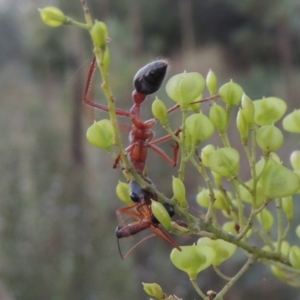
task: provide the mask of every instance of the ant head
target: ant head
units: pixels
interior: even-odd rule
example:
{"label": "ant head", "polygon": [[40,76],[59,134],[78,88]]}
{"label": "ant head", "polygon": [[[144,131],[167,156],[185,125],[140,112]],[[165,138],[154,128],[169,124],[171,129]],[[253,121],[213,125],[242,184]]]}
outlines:
{"label": "ant head", "polygon": [[156,60],[146,65],[138,71],[134,77],[133,82],[134,87],[137,92],[141,94],[148,95],[156,92],[160,87],[163,81],[167,71],[168,65],[168,61],[164,60]]}
{"label": "ant head", "polygon": [[137,203],[138,202],[142,201],[143,198],[144,200],[145,192],[145,191],[138,182],[131,180],[129,183],[130,192],[130,196],[133,202]]}

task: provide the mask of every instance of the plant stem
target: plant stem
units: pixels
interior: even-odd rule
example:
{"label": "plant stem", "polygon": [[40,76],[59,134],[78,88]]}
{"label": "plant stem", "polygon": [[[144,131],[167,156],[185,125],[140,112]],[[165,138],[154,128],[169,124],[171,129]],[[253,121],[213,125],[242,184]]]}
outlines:
{"label": "plant stem", "polygon": [[191,282],[193,286],[196,291],[200,296],[202,299],[207,300],[208,298],[201,290],[197,284],[196,279],[190,279]]}
{"label": "plant stem", "polygon": [[251,255],[245,264],[240,270],[223,288],[216,296],[214,299],[215,300],[219,300],[223,298],[223,297],[228,291],[241,277],[253,264],[255,261],[254,257],[252,256]]}

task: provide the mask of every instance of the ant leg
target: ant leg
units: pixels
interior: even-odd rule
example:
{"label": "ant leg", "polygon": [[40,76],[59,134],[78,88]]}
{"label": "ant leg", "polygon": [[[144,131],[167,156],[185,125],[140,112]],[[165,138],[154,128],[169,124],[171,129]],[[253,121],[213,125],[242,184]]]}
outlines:
{"label": "ant leg", "polygon": [[[191,104],[201,103],[203,102],[207,102],[213,100],[215,100],[221,96],[218,94],[216,95],[215,95],[199,100],[192,102]],[[180,104],[177,104],[167,110],[168,115],[169,114],[173,112],[179,108],[180,106]]]}
{"label": "ant leg", "polygon": [[154,225],[150,225],[150,228],[155,234],[163,239],[170,244],[175,248],[180,251],[182,251],[179,245],[165,232],[160,228]]}
{"label": "ant leg", "polygon": [[160,148],[157,146],[152,144],[148,144],[148,147],[155,151],[158,154],[168,162],[171,166],[175,167],[177,164],[178,159],[178,155],[179,145],[177,144],[178,145],[174,147],[174,158],[172,159]]}
{"label": "ant leg", "polygon": [[[96,108],[100,110],[108,112],[109,111],[107,106],[91,101],[88,99],[88,95],[92,82],[96,67],[96,59],[95,56],[91,64],[89,71],[85,88],[84,92],[83,101],[86,105]],[[130,113],[124,110],[116,108],[115,111],[117,115],[130,117]]]}
{"label": "ant leg", "polygon": [[[174,149],[173,155],[173,159],[170,158],[163,150],[156,146],[155,145],[169,140],[173,138],[169,135],[167,135],[165,136],[150,142],[148,145],[148,146],[165,159],[171,166],[175,167],[177,165],[178,159],[179,149],[179,145],[176,141],[175,144],[173,147]],[[179,134],[181,130],[180,129],[175,132],[176,137]]]}

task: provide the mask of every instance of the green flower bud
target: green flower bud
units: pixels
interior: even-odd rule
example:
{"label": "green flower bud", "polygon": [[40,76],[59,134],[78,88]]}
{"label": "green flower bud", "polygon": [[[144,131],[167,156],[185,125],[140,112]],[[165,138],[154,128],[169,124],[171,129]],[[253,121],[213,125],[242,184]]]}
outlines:
{"label": "green flower bud", "polygon": [[293,205],[293,198],[290,196],[286,197],[283,197],[282,200],[282,207],[286,215],[287,219],[291,221],[293,218],[293,210],[294,212]]}
{"label": "green flower bud", "polygon": [[294,170],[300,170],[300,151],[298,150],[294,151],[293,151],[290,156],[290,161],[292,166]]}
{"label": "green flower bud", "polygon": [[278,98],[274,97],[270,97],[259,100],[257,100],[253,102],[255,107],[255,120],[256,124],[263,126],[264,125],[270,125],[278,121],[285,114],[287,106],[285,102],[282,100]]}
{"label": "green flower bud", "polygon": [[186,72],[178,74],[170,78],[166,85],[166,91],[169,97],[174,101],[180,104],[181,108],[188,108],[189,104],[197,100],[202,94],[205,87],[205,81],[202,75],[196,72],[187,73]]}
{"label": "green flower bud", "polygon": [[209,190],[207,189],[202,189],[196,196],[196,201],[198,205],[202,207],[207,208],[209,207],[209,204],[211,200]]}
{"label": "green flower bud", "polygon": [[295,110],[291,113],[286,116],[283,120],[283,127],[286,131],[294,133],[300,133],[300,108],[299,110]]}
{"label": "green flower bud", "polygon": [[119,182],[116,188],[116,193],[118,197],[121,201],[125,203],[129,206],[134,204],[130,196],[130,193],[128,184],[120,181]]}
{"label": "green flower bud", "polygon": [[263,173],[259,182],[264,188],[264,193],[267,198],[270,199],[292,196],[298,190],[300,186],[298,177],[295,173],[274,161],[273,159],[269,159],[268,163]]}
{"label": "green flower bud", "polygon": [[211,144],[210,144],[206,146],[202,149],[201,154],[201,158],[202,164],[206,167],[210,166],[209,165],[209,159],[212,154],[215,150],[215,147]]}
{"label": "green flower bud", "polygon": [[255,110],[255,108],[252,100],[244,93],[242,97],[241,106],[243,110],[243,114],[246,119],[246,120],[250,126],[251,125],[254,124]]}
{"label": "green flower bud", "polygon": [[246,118],[244,114],[244,111],[240,108],[237,115],[237,121],[236,119],[237,128],[241,136],[241,138],[243,142],[247,142],[248,138],[248,123]]}
{"label": "green flower bud", "polygon": [[[281,247],[281,252],[284,256],[288,256],[290,251],[290,247],[291,248],[289,243],[288,242],[284,240],[283,242],[282,240]],[[278,244],[277,242],[276,242],[274,243],[273,243],[275,247],[276,249]]]}
{"label": "green flower bud", "polygon": [[141,283],[143,284],[143,288],[146,293],[150,296],[160,300],[161,299],[165,299],[164,296],[165,296],[161,287],[161,286],[156,283]]}
{"label": "green flower bud", "polygon": [[181,179],[177,178],[173,176],[172,184],[172,188],[175,199],[178,201],[179,206],[186,208],[188,207],[188,203],[186,199],[186,192],[185,187]]}
{"label": "green flower bud", "polygon": [[172,229],[172,225],[171,218],[165,207],[160,203],[152,200],[151,202],[151,206],[152,212],[155,217],[159,222],[162,226],[168,230],[170,230]]}
{"label": "green flower bud", "polygon": [[240,158],[239,153],[236,149],[229,147],[225,147],[223,148],[217,149],[210,157],[209,162],[209,166],[211,170],[221,176],[226,177],[235,177],[239,172],[239,162]]}
{"label": "green flower bud", "polygon": [[114,142],[114,134],[113,127],[110,120],[106,119],[104,119],[97,122],[94,122],[94,124],[88,128],[87,133],[86,135],[89,143],[96,147],[106,149],[110,151]]}
{"label": "green flower bud", "polygon": [[228,221],[223,224],[222,228],[224,231],[233,235],[237,235],[239,233],[237,229],[237,223],[234,221]]}
{"label": "green flower bud", "polygon": [[297,269],[300,269],[300,248],[297,246],[292,246],[290,250],[289,257],[290,262],[293,267]]}
{"label": "green flower bud", "polygon": [[206,237],[202,238],[200,238],[197,243],[198,246],[201,247],[204,245],[210,246],[214,249],[215,253],[214,260],[213,258],[212,264],[215,266],[219,266],[225,261],[231,257],[235,252],[237,248],[237,246],[226,241],[220,239],[214,240],[212,240]]}
{"label": "green flower bud", "polygon": [[275,276],[283,281],[286,281],[286,277],[283,271],[277,267],[275,266],[271,266],[271,270],[272,272]]}
{"label": "green flower bud", "polygon": [[272,214],[266,209],[263,209],[257,216],[257,218],[262,227],[263,227],[264,231],[269,232],[270,232],[271,229],[274,223],[274,219]]}
{"label": "green flower bud", "polygon": [[94,46],[103,50],[106,48],[106,42],[108,35],[108,31],[105,23],[103,22],[96,21],[93,26],[91,30],[91,35]]}
{"label": "green flower bud", "polygon": [[[262,205],[265,199],[264,191],[264,187],[260,184],[258,183],[256,187],[256,208]],[[248,203],[253,204],[253,197],[249,191],[241,185],[239,187],[241,199],[245,202]],[[251,188],[253,187],[253,180],[250,180],[245,183],[245,184]]]}
{"label": "green flower bud", "polygon": [[206,77],[206,84],[208,89],[210,93],[210,95],[212,95],[216,94],[217,90],[218,81],[217,77],[213,71],[211,70],[210,69]]}
{"label": "green flower bud", "polygon": [[297,226],[295,231],[298,238],[300,238],[300,225]]}
{"label": "green flower bud", "polygon": [[275,151],[279,149],[283,144],[283,135],[279,128],[278,128],[273,125],[267,125],[263,126],[257,131],[256,138],[257,143],[262,150],[267,153]]}
{"label": "green flower bud", "polygon": [[[225,198],[222,193],[218,190],[215,189],[214,192],[215,200],[213,206],[215,209],[224,210],[228,210],[229,205],[228,204]],[[204,189],[198,193],[196,197],[196,201],[198,204],[198,205],[206,208],[210,206],[209,205],[210,201],[212,201],[210,193],[208,189]]]}
{"label": "green flower bud", "polygon": [[[200,104],[202,103],[198,102],[200,103],[195,103],[189,104],[188,109],[188,110],[193,112],[198,113],[202,110],[200,110]],[[197,99],[197,101],[201,100],[203,98],[202,95],[202,93]]]}
{"label": "green flower bud", "polygon": [[156,96],[156,98],[152,104],[152,113],[156,119],[157,119],[163,124],[169,123],[168,122],[167,117],[168,115],[167,108],[163,101],[159,99]]}
{"label": "green flower bud", "polygon": [[66,23],[67,22],[67,18],[61,10],[55,7],[50,6],[39,10],[42,21],[47,25],[51,27],[57,27],[62,25]]}
{"label": "green flower bud", "polygon": [[226,83],[220,87],[219,92],[220,96],[223,101],[231,106],[238,104],[241,100],[243,95],[243,89],[237,84],[232,81],[231,81],[227,83]]}
{"label": "green flower bud", "polygon": [[214,126],[222,133],[223,133],[226,131],[227,127],[227,117],[225,109],[221,106],[217,104],[214,104],[211,108],[209,113],[209,117]]}
{"label": "green flower bud", "polygon": [[215,255],[215,252],[212,247],[205,245],[199,247],[196,245],[189,246],[180,246],[182,251],[180,251],[175,248],[171,251],[170,258],[175,267],[187,273],[191,280],[195,280],[198,274],[203,270],[207,268],[211,265]]}
{"label": "green flower bud", "polygon": [[201,142],[211,137],[214,133],[214,127],[212,123],[209,118],[202,113],[197,113],[191,115],[187,118],[185,123],[186,133],[193,142],[196,146],[197,145]]}

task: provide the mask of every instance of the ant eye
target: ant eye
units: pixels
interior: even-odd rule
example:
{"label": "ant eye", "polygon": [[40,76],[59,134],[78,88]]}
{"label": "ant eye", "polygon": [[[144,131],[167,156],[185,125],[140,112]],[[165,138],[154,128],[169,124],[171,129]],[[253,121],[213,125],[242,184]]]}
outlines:
{"label": "ant eye", "polygon": [[168,66],[168,62],[164,60],[158,60],[148,64],[139,70],[134,77],[133,82],[134,87],[136,91],[142,94],[148,95],[156,92],[160,87],[165,77]]}

